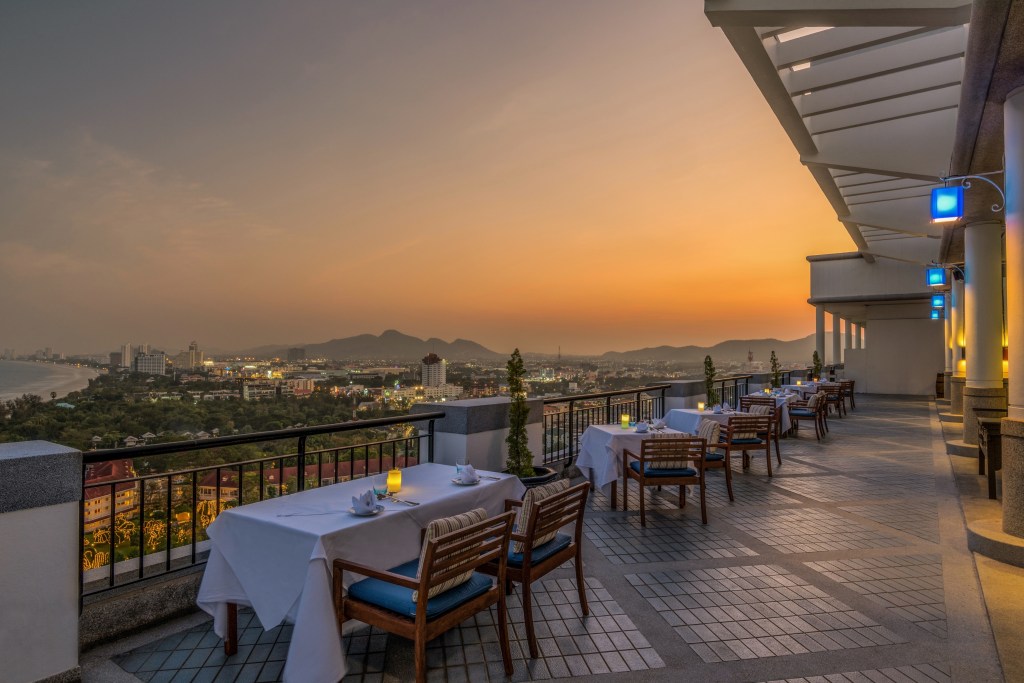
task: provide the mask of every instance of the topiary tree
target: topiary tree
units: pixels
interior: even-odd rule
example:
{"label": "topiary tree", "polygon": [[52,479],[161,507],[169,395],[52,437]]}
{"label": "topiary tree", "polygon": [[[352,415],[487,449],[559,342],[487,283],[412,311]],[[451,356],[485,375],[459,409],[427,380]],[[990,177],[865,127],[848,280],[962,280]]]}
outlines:
{"label": "topiary tree", "polygon": [[718,403],[718,394],[714,384],[716,374],[716,369],[710,355],[706,355],[704,362],[705,385],[707,401],[707,405],[712,406]]}
{"label": "topiary tree", "polygon": [[781,385],[781,368],[775,351],[772,349],[770,359],[770,364],[772,375],[771,384],[772,388],[779,388]]}
{"label": "topiary tree", "polygon": [[822,371],[822,362],[817,350],[814,350],[812,358],[812,371],[813,377],[810,379],[820,378]]}
{"label": "topiary tree", "polygon": [[527,425],[529,410],[526,400],[526,394],[524,382],[525,372],[522,356],[516,347],[506,365],[508,382],[511,399],[509,410],[509,433],[506,439],[507,448],[506,463],[507,471],[520,477],[529,477],[534,475],[533,456],[528,446]]}

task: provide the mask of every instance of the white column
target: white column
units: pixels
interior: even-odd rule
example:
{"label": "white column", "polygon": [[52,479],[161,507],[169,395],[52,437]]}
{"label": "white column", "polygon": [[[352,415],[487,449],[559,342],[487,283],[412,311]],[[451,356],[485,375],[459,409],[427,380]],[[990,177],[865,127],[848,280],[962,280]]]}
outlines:
{"label": "white column", "polygon": [[832,363],[837,364],[841,362],[841,340],[840,336],[841,332],[840,318],[838,313],[833,313],[832,316]]}
{"label": "white column", "polygon": [[977,388],[1002,388],[1002,237],[1003,227],[1000,222],[991,221],[967,225],[965,229],[965,346],[968,351],[966,369],[966,386]]}
{"label": "white column", "polygon": [[866,323],[860,325],[859,333],[860,341],[860,348],[866,348]]}
{"label": "white column", "polygon": [[825,312],[823,306],[817,304],[815,312],[815,350],[817,351],[820,361],[824,366],[825,360],[825,333],[824,329],[825,323]]}
{"label": "white column", "polygon": [[1008,348],[1008,417],[1015,420],[1024,420],[1024,87],[1010,93],[1004,105],[1004,141],[1006,209],[1006,248]]}
{"label": "white column", "polygon": [[852,349],[860,349],[861,345],[860,343],[861,339],[861,324],[853,324],[853,339],[852,341],[853,345]]}
{"label": "white column", "polygon": [[852,349],[852,334],[851,330],[852,326],[851,322],[848,320],[844,320],[844,353],[843,357],[844,363],[846,359],[846,355],[845,351]]}
{"label": "white column", "polygon": [[964,345],[965,288],[963,280],[954,278],[952,283],[951,300],[951,324],[953,339],[953,368],[954,376],[964,377],[964,367],[961,363],[962,357],[961,349]]}
{"label": "white column", "polygon": [[945,372],[952,372],[953,368],[953,339],[951,313],[951,302],[952,292],[947,292],[944,296],[944,327],[945,331],[944,335],[945,345]]}

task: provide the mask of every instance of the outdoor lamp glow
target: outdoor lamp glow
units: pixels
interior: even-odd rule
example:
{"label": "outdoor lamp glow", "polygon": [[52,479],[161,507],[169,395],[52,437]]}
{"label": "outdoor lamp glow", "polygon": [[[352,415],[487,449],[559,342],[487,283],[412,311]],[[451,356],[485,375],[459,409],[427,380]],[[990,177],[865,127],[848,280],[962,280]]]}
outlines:
{"label": "outdoor lamp glow", "polygon": [[798,380],[800,379],[796,380],[796,384],[797,386],[801,386],[802,384],[802,380]]}
{"label": "outdoor lamp glow", "polygon": [[942,316],[943,311],[939,309],[932,309],[930,317],[932,320],[938,320],[943,319],[943,314]]}
{"label": "outdoor lamp glow", "polygon": [[932,222],[937,223],[953,222],[960,219],[963,215],[964,195],[964,189],[961,185],[953,187],[942,187],[933,189],[931,195],[931,210]]}
{"label": "outdoor lamp glow", "polygon": [[390,493],[400,493],[402,476],[400,469],[395,468],[388,471],[387,478],[387,491]]}
{"label": "outdoor lamp glow", "polygon": [[926,281],[928,286],[935,287],[939,287],[947,285],[947,280],[946,269],[939,267],[931,267],[926,270]]}
{"label": "outdoor lamp glow", "polygon": [[705,409],[705,402],[698,402],[697,407],[699,411],[704,411]]}
{"label": "outdoor lamp glow", "polygon": [[933,309],[943,309],[945,305],[945,296],[941,294],[936,294],[931,296],[931,305]]}
{"label": "outdoor lamp glow", "polygon": [[629,429],[630,416],[627,412],[620,415],[621,421],[621,429]]}

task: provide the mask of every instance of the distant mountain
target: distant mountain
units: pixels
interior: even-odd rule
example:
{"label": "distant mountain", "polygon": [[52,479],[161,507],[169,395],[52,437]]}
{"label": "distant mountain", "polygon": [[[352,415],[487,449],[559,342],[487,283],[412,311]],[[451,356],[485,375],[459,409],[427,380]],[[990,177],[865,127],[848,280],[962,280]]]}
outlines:
{"label": "distant mountain", "polygon": [[[663,346],[620,352],[608,352],[602,355],[602,359],[614,361],[642,361],[649,360],[688,363],[701,363],[706,355],[711,355],[716,362],[725,361],[746,362],[748,351],[753,351],[755,361],[768,362],[772,349],[776,352],[779,361],[783,363],[800,362],[809,364],[815,347],[815,340],[813,334],[804,338],[788,341],[774,339],[732,340],[725,341],[710,347],[688,346],[677,347]],[[826,349],[830,348],[831,334],[826,333]]]}
{"label": "distant mountain", "polygon": [[[418,360],[432,352],[445,359],[461,361],[476,360],[488,360],[504,358],[504,354],[494,352],[473,341],[457,339],[449,343],[437,338],[424,340],[393,330],[388,330],[379,335],[365,334],[319,343],[296,344],[291,346],[305,349],[307,358],[323,357],[340,360]],[[259,357],[286,357],[288,346],[264,346],[244,352],[244,354]]]}

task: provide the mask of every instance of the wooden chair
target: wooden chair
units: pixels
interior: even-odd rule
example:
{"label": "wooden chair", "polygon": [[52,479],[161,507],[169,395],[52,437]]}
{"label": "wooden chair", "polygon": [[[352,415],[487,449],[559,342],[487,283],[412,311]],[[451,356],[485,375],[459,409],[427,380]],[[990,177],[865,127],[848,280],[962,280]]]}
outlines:
{"label": "wooden chair", "polygon": [[[818,394],[823,395],[826,406],[826,413],[830,413],[833,406],[837,414],[841,419],[845,414],[845,403],[841,386],[838,382],[830,382],[821,384],[818,389]],[[827,428],[827,414],[826,416],[826,430]]]}
{"label": "wooden chair", "polygon": [[[771,419],[771,425],[770,436],[775,445],[777,460],[781,466],[780,436],[782,420],[782,413],[773,397],[765,396],[743,396],[740,401],[741,410],[746,413],[761,415],[768,414]],[[761,437],[762,433],[757,435]]]}
{"label": "wooden chair", "polygon": [[[539,652],[533,622],[531,588],[532,583],[569,560],[574,560],[578,592],[582,613],[589,616],[583,572],[582,551],[582,537],[584,510],[590,486],[589,482],[585,482],[536,501],[531,507],[528,519],[521,519],[511,537],[513,544],[507,555],[506,588],[511,583],[521,584],[524,617],[531,658],[538,658]],[[523,501],[506,499],[505,511],[523,507]],[[486,573],[496,573],[497,563],[492,563],[480,569]],[[560,529],[573,524],[572,535],[559,533]]]}
{"label": "wooden chair", "polygon": [[635,479],[640,487],[640,502],[641,526],[646,528],[645,499],[646,486],[679,485],[679,508],[685,507],[686,486],[691,484],[698,485],[700,494],[702,523],[707,524],[705,477],[705,452],[708,446],[703,438],[673,438],[668,439],[646,439],[641,442],[641,453],[638,455],[625,448],[623,452],[623,511],[628,510],[628,480]]}
{"label": "wooden chair", "polygon": [[[413,641],[417,683],[426,682],[426,643],[460,624],[468,618],[497,604],[498,632],[505,672],[509,675],[513,673],[507,628],[505,584],[509,542],[514,516],[511,511],[459,528],[434,538],[428,537],[420,558],[385,571],[340,558],[333,562],[333,599],[340,632],[346,619],[355,619]],[[431,596],[430,590],[468,573],[469,578],[462,583]],[[346,596],[343,587],[346,570],[369,578],[351,585]],[[492,561],[496,566],[497,582],[477,571]]]}
{"label": "wooden chair", "polygon": [[812,421],[814,425],[816,438],[819,442],[824,434],[824,423],[825,403],[819,395],[813,394],[805,401],[795,401],[789,404],[789,413],[791,421],[793,425],[794,433],[798,432],[800,421]]}
{"label": "wooden chair", "polygon": [[[772,468],[769,436],[771,428],[771,417],[767,415],[738,415],[729,418],[728,424],[722,432],[718,446],[728,454],[737,451],[741,452],[744,470],[749,468],[750,462],[749,452],[764,449],[767,463],[768,475],[773,477]],[[757,434],[763,434],[767,438],[762,438]]]}
{"label": "wooden chair", "polygon": [[855,409],[855,380],[848,379],[840,380],[841,389],[844,400],[849,399],[851,410]]}
{"label": "wooden chair", "polygon": [[729,500],[735,501],[732,486],[732,475],[730,454],[728,450],[717,450],[722,425],[714,420],[702,419],[698,428],[697,437],[705,440],[707,445],[704,464],[705,471],[713,469],[723,469],[724,473]]}

